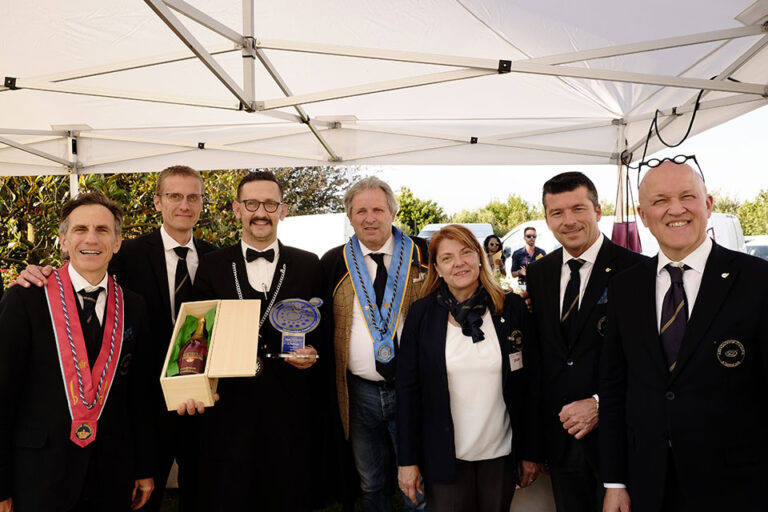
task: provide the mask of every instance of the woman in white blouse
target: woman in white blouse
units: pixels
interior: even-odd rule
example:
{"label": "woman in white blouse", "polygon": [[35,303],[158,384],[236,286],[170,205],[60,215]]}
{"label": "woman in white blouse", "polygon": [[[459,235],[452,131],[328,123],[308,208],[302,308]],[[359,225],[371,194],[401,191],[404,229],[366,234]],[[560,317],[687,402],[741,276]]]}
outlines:
{"label": "woman in white blouse", "polygon": [[400,343],[396,381],[397,401],[398,481],[403,492],[414,500],[422,478],[425,483],[427,508],[432,511],[508,512],[516,484],[527,486],[535,479],[539,454],[538,443],[533,439],[536,429],[530,361],[523,362],[524,347],[534,342],[529,314],[522,300],[514,294],[507,294],[494,282],[480,244],[470,231],[460,225],[448,225],[435,234],[429,246],[430,263],[422,298],[413,304],[407,316]]}

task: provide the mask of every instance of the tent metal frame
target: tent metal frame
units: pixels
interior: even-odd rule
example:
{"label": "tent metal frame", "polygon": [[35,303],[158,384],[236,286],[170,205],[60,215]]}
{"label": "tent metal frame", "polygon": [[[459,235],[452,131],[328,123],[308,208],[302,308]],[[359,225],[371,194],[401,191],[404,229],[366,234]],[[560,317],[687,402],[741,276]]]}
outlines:
{"label": "tent metal frame", "polygon": [[[165,148],[89,163],[89,167],[143,157],[209,149],[296,158],[319,162],[353,162],[369,158],[475,143],[606,158],[618,164],[621,151],[635,152],[646,140],[625,141],[623,128],[617,131],[616,152],[593,151],[580,148],[556,147],[520,140],[526,137],[613,125],[651,118],[648,114],[606,117],[605,121],[578,123],[570,126],[515,133],[504,133],[470,140],[445,134],[391,129],[383,122],[368,121],[359,124],[354,120],[310,119],[302,106],[311,103],[507,73],[519,73],[591,80],[624,82],[715,92],[733,93],[731,97],[701,103],[701,109],[754,102],[763,103],[768,96],[768,84],[734,82],[727,79],[768,44],[768,22],[759,23],[765,13],[751,12],[747,26],[521,60],[504,60],[267,39],[255,38],[253,22],[253,0],[242,0],[243,27],[241,33],[181,0],[143,0],[192,53],[180,52],[37,77],[7,77],[1,91],[25,89],[259,113],[277,121],[269,124],[285,129],[287,123],[298,123],[297,130],[221,142],[217,144],[114,136],[83,130],[28,131],[0,128],[0,162],[11,163],[1,155],[3,149],[15,148],[50,162],[45,166],[62,167],[75,174],[86,171],[73,152],[79,137],[155,144]],[[293,94],[277,68],[268,57],[267,50],[425,64],[457,69],[303,94]],[[732,40],[766,34],[713,80],[586,68],[566,65],[599,59],[714,42],[722,42],[710,54],[717,51]],[[231,99],[199,98],[100,88],[70,83],[78,79],[183,61],[198,59],[232,95]],[[414,137],[424,139],[413,144],[378,152],[342,155],[328,140],[327,131],[334,129],[356,130]],[[308,132],[318,141],[327,158],[237,146],[244,143]],[[10,139],[10,135],[26,136],[39,135],[48,140],[67,139],[69,160],[34,148],[40,140],[21,142]],[[257,60],[285,96],[280,98],[257,99],[254,88]],[[200,43],[175,13],[180,14],[230,41],[207,47]],[[242,87],[213,57],[238,50],[243,56]],[[678,107],[661,113],[660,130],[664,130],[694,108],[695,96]],[[295,113],[276,110],[291,107]]]}

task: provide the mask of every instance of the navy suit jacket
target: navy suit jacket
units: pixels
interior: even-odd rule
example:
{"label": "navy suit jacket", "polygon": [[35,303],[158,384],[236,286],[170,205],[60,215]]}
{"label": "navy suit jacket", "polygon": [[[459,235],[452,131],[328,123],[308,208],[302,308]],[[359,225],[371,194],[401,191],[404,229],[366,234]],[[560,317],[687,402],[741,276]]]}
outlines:
{"label": "navy suit jacket", "polygon": [[672,454],[682,493],[691,510],[730,510],[749,511],[766,510],[768,503],[763,486],[768,479],[768,291],[768,262],[714,244],[707,262],[674,371],[669,373],[658,332],[655,292],[657,258],[653,258],[617,277],[611,282],[608,327],[601,366],[600,448],[603,481],[627,483],[633,508],[637,512],[661,510],[668,454]]}
{"label": "navy suit jacket", "polygon": [[[446,368],[445,354],[448,311],[438,304],[435,292],[413,303],[406,319],[400,343],[396,381],[398,462],[399,466],[418,465],[423,476],[428,482],[451,483],[456,478],[454,433]],[[538,444],[529,437],[537,433],[536,416],[531,411],[536,400],[529,385],[531,369],[536,366],[527,359],[527,347],[534,342],[535,336],[530,316],[522,300],[517,295],[507,294],[502,313],[493,315],[493,322],[501,349],[503,394],[513,431],[512,454],[515,459],[540,460],[540,456],[534,450]],[[515,343],[522,336],[523,368],[513,372],[510,368],[509,354],[519,348]]]}
{"label": "navy suit jacket", "polygon": [[[599,362],[607,316],[607,286],[616,274],[648,258],[614,244],[605,237],[596,259],[581,301],[577,319],[577,340],[569,346],[563,338],[560,323],[560,286],[563,248],[559,248],[528,267],[528,290],[537,327],[538,350],[541,356],[543,426],[548,460],[554,464],[558,463],[565,452],[570,434],[563,428],[559,418],[559,413],[563,406],[575,401],[591,397],[598,392]],[[594,431],[582,439],[588,456],[597,462],[597,437]]]}

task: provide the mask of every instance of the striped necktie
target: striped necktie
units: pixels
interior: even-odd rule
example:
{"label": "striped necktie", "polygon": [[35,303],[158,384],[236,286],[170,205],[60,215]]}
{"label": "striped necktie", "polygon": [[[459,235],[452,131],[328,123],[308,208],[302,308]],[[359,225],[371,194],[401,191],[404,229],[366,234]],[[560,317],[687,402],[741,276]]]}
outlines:
{"label": "striped necktie", "polygon": [[670,276],[671,284],[664,297],[662,305],[660,335],[668,366],[670,372],[674,370],[688,321],[688,309],[687,300],[683,284],[683,273],[687,266],[679,267],[668,264],[664,267]]}

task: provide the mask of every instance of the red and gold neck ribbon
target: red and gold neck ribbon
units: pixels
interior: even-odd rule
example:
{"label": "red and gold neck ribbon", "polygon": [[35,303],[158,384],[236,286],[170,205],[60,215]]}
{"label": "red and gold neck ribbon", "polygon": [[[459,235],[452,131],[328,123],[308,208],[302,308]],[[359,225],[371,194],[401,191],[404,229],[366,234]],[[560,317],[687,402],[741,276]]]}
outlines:
{"label": "red and gold neck ribbon", "polygon": [[101,347],[93,368],[89,365],[85,341],[78,313],[77,303],[66,263],[62,268],[51,273],[47,280],[45,290],[53,327],[66,395],[72,420],[70,439],[80,447],[84,447],[95,440],[98,420],[106,403],[120,358],[123,336],[123,293],[119,285],[109,275],[107,289],[107,302],[104,318],[104,331]]}

